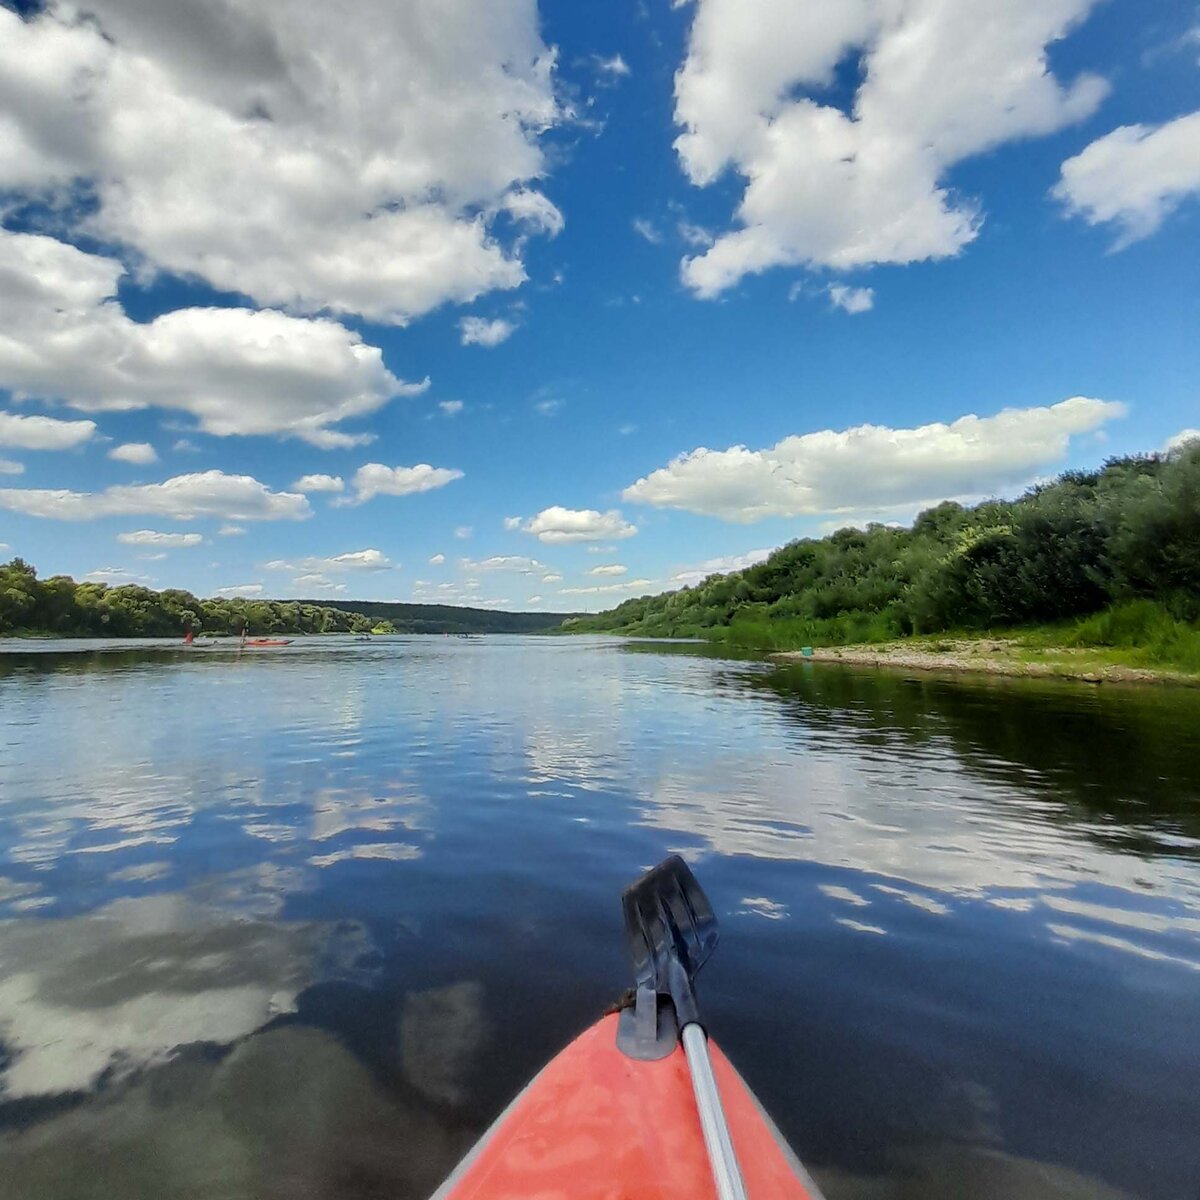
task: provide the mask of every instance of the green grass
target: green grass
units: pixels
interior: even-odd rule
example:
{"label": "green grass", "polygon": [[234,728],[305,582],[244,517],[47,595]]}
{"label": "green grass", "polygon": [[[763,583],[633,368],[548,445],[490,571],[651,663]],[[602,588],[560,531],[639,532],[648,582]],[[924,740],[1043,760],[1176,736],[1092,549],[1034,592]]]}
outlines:
{"label": "green grass", "polygon": [[[1005,628],[986,632],[954,632],[911,639],[914,645],[936,652],[951,652],[956,647],[947,639],[1000,639],[1014,643],[1011,656],[1030,663],[1059,660],[1064,667],[1079,671],[1121,666],[1200,673],[1200,626],[1176,618],[1163,606],[1147,599],[1119,604],[1083,619],[1049,626]],[[891,613],[849,614],[827,619],[771,618],[760,615],[735,619],[729,626],[695,630],[695,634],[725,645],[767,652],[793,650],[806,646],[820,647],[876,644],[906,640]]]}

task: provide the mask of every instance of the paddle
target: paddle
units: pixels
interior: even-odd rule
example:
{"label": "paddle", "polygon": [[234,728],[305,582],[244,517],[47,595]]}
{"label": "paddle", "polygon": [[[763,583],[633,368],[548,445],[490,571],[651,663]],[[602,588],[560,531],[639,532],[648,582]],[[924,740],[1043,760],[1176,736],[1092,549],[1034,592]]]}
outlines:
{"label": "paddle", "polygon": [[656,1012],[658,995],[670,996],[674,1007],[695,1096],[719,1200],[746,1200],[746,1193],[711,1065],[706,1033],[701,1023],[694,990],[694,977],[716,948],[719,927],[713,909],[686,862],[677,855],[671,855],[624,891],[622,900],[627,938],[638,984],[638,1014]]}

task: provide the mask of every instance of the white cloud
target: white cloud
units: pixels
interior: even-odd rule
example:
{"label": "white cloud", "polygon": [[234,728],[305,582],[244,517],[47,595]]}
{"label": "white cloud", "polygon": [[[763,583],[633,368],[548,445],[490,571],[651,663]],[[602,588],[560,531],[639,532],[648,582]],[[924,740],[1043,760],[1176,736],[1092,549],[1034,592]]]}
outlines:
{"label": "white cloud", "polygon": [[617,432],[620,436],[628,436],[636,432],[638,427],[634,424],[628,424],[628,423],[618,427]]}
{"label": "white cloud", "polygon": [[549,417],[554,415],[565,405],[565,401],[559,398],[550,397],[537,401],[534,405],[535,410],[541,415]]}
{"label": "white cloud", "polygon": [[522,522],[522,518],[518,516],[504,517],[503,526],[506,531],[512,531],[519,530]]}
{"label": "white cloud", "polygon": [[543,576],[541,580],[542,583],[554,583],[561,582],[564,577],[560,574],[551,572]]}
{"label": "white cloud", "polygon": [[533,605],[540,605],[543,601],[543,597],[540,595],[534,595],[527,598],[526,604]]}
{"label": "white cloud", "polygon": [[352,481],[355,491],[353,496],[336,503],[347,504],[361,504],[378,495],[403,496],[438,489],[464,476],[460,469],[436,468],[428,464],[419,464],[409,467],[402,466],[390,467],[377,463],[368,463],[357,470]]}
{"label": "white cloud", "polygon": [[439,566],[445,564],[445,555],[441,553],[437,553],[428,560],[429,565]]}
{"label": "white cloud", "polygon": [[591,576],[618,576],[626,574],[628,570],[626,566],[619,564],[602,564],[588,570],[587,574]]}
{"label": "white cloud", "polygon": [[394,565],[379,549],[370,548],[329,557],[304,557],[293,563],[281,560],[274,560],[263,564],[263,570],[317,573],[338,573],[358,571],[375,571],[392,569]]}
{"label": "white cloud", "polygon": [[686,453],[625,489],[622,497],[627,501],[683,510],[745,523],[772,516],[787,517],[825,513],[871,512],[892,508],[910,508],[954,497],[975,497],[1028,482],[1037,472],[1064,459],[1072,436],[1093,431],[1126,412],[1122,404],[1077,396],[1048,407],[1007,409],[992,417],[964,416],[950,423],[934,423],[910,429],[864,425],[841,431],[828,430],[789,437],[762,451],[736,446],[721,452],[702,448]]}
{"label": "white cloud", "polygon": [[537,560],[528,557],[509,555],[500,555],[487,558],[483,560],[474,560],[462,557],[459,561],[459,568],[467,572],[513,572],[527,575],[545,572],[550,568]]}
{"label": "white cloud", "polygon": [[464,408],[464,403],[459,400],[449,400],[439,402],[438,407],[446,417],[452,417],[461,413]]}
{"label": "white cloud", "polygon": [[638,217],[631,222],[633,230],[646,241],[654,245],[661,244],[663,237],[661,233],[649,219]]}
{"label": "white cloud", "polygon": [[552,505],[525,522],[522,529],[547,544],[560,544],[628,538],[636,534],[638,527],[624,520],[619,511],[574,510]]}
{"label": "white cloud", "polygon": [[179,548],[187,548],[199,546],[205,541],[200,533],[167,533],[144,529],[118,534],[116,540],[121,544]]}
{"label": "white cloud", "polygon": [[681,569],[670,577],[669,584],[676,586],[695,586],[711,575],[740,571],[765,560],[773,551],[768,548],[759,548],[744,553],[713,558],[693,566]]}
{"label": "white cloud", "polygon": [[852,315],[866,312],[872,309],[874,305],[874,290],[869,287],[855,287],[843,285],[829,285],[828,294],[833,307],[842,309]]}
{"label": "white cloud", "polygon": [[107,457],[114,460],[139,465],[149,465],[158,461],[158,456],[153,446],[148,443],[125,443],[112,448],[108,453]]}
{"label": "white cloud", "polygon": [[460,340],[462,345],[477,345],[489,348],[495,347],[509,338],[516,328],[516,324],[501,317],[491,320],[478,317],[468,316],[459,320]]}
{"label": "white cloud", "polygon": [[25,468],[22,463],[11,460],[0,458],[0,475],[17,475],[24,474]]}
{"label": "white cloud", "polygon": [[701,248],[706,248],[712,245],[715,240],[714,235],[706,228],[686,220],[680,220],[677,225],[677,230],[681,239],[690,246]]}
{"label": "white cloud", "polygon": [[149,577],[142,575],[136,575],[121,567],[108,566],[88,572],[83,578],[85,582],[105,583],[115,585],[150,582]]}
{"label": "white cloud", "polygon": [[312,511],[304,495],[273,491],[253,477],[212,471],[176,476],[157,484],[111,486],[100,493],[83,493],[60,489],[0,489],[0,507],[47,519],[85,520],[118,515],[157,515],[179,520],[213,517],[237,520],[306,519]]}
{"label": "white cloud", "polygon": [[[322,447],[354,445],[371,438],[331,428],[344,420],[373,414],[395,396],[422,392],[428,383],[404,384],[384,366],[380,350],[337,322],[241,308],[187,308],[168,312],[147,323],[132,322],[115,299],[121,264],[45,236],[0,231],[0,329],[0,386],[10,388],[16,397],[56,397],[83,411],[113,411],[157,407],[190,413],[204,432],[216,435],[282,435],[296,437]],[[85,440],[95,432],[91,422],[58,423],[57,436]]]}
{"label": "white cloud", "polygon": [[226,524],[221,526],[218,532],[218,536],[238,536],[246,533],[245,528],[234,524]]}
{"label": "white cloud", "polygon": [[348,591],[347,584],[332,580],[320,572],[301,574],[292,580],[292,584],[295,589],[301,590],[308,589],[335,594],[342,594]]}
{"label": "white cloud", "polygon": [[[675,118],[684,130],[674,144],[691,183],[706,187],[731,168],[746,180],[733,229],[720,235],[705,253],[683,260],[682,278],[699,296],[714,297],[747,275],[783,264],[844,269],[951,257],[975,238],[981,220],[976,204],[947,190],[944,179],[952,165],[1014,139],[1049,133],[1092,114],[1107,91],[1104,81],[1085,74],[1064,88],[1047,65],[1046,48],[1086,15],[1095,0],[961,0],[850,0],[837,4],[798,4],[790,0],[698,0],[685,62],[675,78]],[[848,112],[821,101],[839,64],[860,53],[860,85]]]}
{"label": "white cloud", "polygon": [[1092,142],[1079,154],[1065,161],[1052,194],[1066,205],[1069,212],[1082,217],[1090,225],[1109,224],[1117,228],[1117,249],[1150,235],[1190,196],[1200,196],[1200,112],[1195,112],[1156,126],[1138,124],[1123,126]]}
{"label": "white cloud", "polygon": [[309,474],[301,477],[292,486],[292,490],[303,493],[314,493],[323,492],[336,493],[344,491],[345,485],[342,477],[325,474]]}
{"label": "white cloud", "polygon": [[521,226],[553,233],[563,218],[544,196],[527,186],[546,170],[537,136],[561,118],[553,88],[554,52],[542,42],[535,0],[496,5],[487,0],[419,0],[404,4],[367,0],[343,10],[299,0],[253,5],[184,0],[167,7],[144,0],[90,0],[85,21],[64,0],[26,19],[0,6],[0,78],[7,79],[6,134],[0,160],[0,189],[62,198],[82,179],[96,202],[79,223],[93,237],[127,246],[148,263],[281,308],[358,313],[374,320],[401,322],[446,302],[466,302],[491,289],[516,287],[524,280]]}
{"label": "white cloud", "polygon": [[620,54],[616,53],[610,58],[606,59],[598,55],[592,56],[598,71],[616,77],[625,77],[630,75],[631,71],[628,65]]}
{"label": "white cloud", "polygon": [[604,595],[635,591],[654,586],[655,581],[648,579],[638,579],[614,584],[564,588],[560,589],[558,594],[562,596],[591,595]]}
{"label": "white cloud", "polygon": [[473,535],[473,527],[465,525],[454,527],[453,535],[456,539],[463,540],[469,540]]}
{"label": "white cloud", "polygon": [[615,552],[616,548],[614,545],[594,544],[586,547],[587,554],[607,554]]}
{"label": "white cloud", "polygon": [[198,447],[187,438],[179,438],[173,443],[172,448],[173,452],[180,453],[191,453],[198,452]]}
{"label": "white cloud", "polygon": [[[23,415],[0,410],[0,446],[34,450],[59,450],[73,448],[90,440],[98,430],[95,422],[88,420],[66,421],[38,415]],[[4,310],[3,291],[0,287],[0,315]],[[2,261],[0,263],[0,278],[4,274]],[[4,329],[5,336],[11,336],[9,329]],[[0,362],[4,352],[0,348]],[[4,385],[0,377],[0,387]]]}
{"label": "white cloud", "polygon": [[1189,443],[1200,442],[1200,429],[1188,428],[1179,432],[1167,440],[1162,450],[1168,454],[1180,450]]}
{"label": "white cloud", "polygon": [[214,595],[223,598],[251,598],[259,596],[264,592],[263,584],[243,584],[241,585],[231,585],[215,589]]}

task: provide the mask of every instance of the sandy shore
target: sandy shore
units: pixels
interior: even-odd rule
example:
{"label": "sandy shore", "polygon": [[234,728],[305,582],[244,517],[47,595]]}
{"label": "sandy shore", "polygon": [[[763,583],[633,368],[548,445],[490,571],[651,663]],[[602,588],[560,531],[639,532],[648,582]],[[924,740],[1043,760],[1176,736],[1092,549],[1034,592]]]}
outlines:
{"label": "sandy shore", "polygon": [[1034,651],[1015,639],[948,639],[931,642],[903,641],[883,644],[814,648],[810,656],[799,651],[779,652],[774,657],[785,660],[834,662],[891,669],[957,673],[979,673],[1003,676],[1068,679],[1089,683],[1164,683],[1200,686],[1200,675],[1163,669],[1135,667],[1107,662],[1088,651],[1063,648]]}

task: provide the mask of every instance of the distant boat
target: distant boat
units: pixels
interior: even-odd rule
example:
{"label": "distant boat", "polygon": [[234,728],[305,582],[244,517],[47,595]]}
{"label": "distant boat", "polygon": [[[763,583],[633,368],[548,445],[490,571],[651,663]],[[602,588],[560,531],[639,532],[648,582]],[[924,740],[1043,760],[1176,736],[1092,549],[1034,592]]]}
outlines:
{"label": "distant boat", "polygon": [[371,636],[367,635],[359,635],[355,637],[355,642],[369,642],[373,640]]}
{"label": "distant boat", "polygon": [[246,648],[264,648],[281,647],[291,644],[292,639],[253,638],[251,639],[243,639],[241,645]]}

